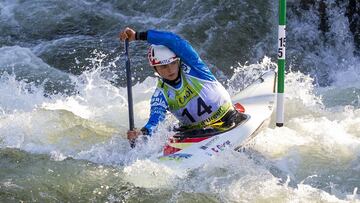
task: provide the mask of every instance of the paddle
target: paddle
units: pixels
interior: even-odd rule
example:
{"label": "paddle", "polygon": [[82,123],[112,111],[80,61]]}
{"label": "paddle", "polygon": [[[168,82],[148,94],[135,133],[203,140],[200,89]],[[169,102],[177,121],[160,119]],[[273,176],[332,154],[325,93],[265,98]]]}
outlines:
{"label": "paddle", "polygon": [[[129,44],[129,40],[127,38],[125,41],[125,51],[126,69],[127,85],[128,103],[129,121],[129,130],[134,130],[134,121],[133,106],[132,89],[132,85],[131,81],[132,81],[131,75],[130,64],[130,59],[128,51]],[[135,141],[131,139],[130,144],[131,148],[134,148],[135,146]]]}

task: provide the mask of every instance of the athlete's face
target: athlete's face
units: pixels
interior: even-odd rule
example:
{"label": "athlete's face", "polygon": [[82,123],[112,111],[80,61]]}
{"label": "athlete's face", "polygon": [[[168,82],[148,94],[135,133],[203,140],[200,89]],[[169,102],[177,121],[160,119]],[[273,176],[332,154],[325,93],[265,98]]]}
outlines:
{"label": "athlete's face", "polygon": [[165,65],[155,66],[155,68],[158,73],[162,78],[172,81],[176,79],[177,79],[179,72],[179,60],[176,60],[169,64]]}

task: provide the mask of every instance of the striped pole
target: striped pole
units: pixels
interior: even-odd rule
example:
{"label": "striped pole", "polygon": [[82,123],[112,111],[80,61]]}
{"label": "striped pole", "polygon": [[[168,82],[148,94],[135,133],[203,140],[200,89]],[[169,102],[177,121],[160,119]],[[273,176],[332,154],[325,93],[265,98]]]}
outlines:
{"label": "striped pole", "polygon": [[277,103],[276,122],[276,126],[281,127],[284,125],[284,93],[285,71],[285,52],[286,36],[285,32],[286,28],[286,0],[279,0],[279,17],[278,38],[278,78],[277,99]]}

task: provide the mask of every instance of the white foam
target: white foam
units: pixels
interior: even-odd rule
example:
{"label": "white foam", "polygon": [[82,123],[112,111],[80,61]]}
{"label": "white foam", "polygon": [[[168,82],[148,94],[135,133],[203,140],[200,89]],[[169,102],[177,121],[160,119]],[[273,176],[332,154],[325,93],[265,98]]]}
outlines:
{"label": "white foam", "polygon": [[38,87],[31,83],[27,83],[23,81],[17,81],[15,75],[11,75],[4,73],[0,78],[0,93],[1,97],[0,104],[2,115],[9,114],[16,112],[26,112],[31,111],[35,108],[40,105],[44,102],[51,99],[44,97],[44,92],[42,87]]}

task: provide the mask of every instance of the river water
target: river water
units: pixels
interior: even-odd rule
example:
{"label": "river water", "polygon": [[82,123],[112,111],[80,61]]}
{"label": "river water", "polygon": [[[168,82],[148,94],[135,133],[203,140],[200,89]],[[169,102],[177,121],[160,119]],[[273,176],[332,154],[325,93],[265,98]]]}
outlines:
{"label": "river water", "polygon": [[[360,3],[354,0],[288,1],[285,128],[274,128],[274,114],[269,126],[262,131],[249,143],[246,151],[242,153],[230,151],[221,156],[215,157],[207,164],[190,172],[174,171],[150,161],[162,150],[162,146],[170,134],[167,127],[175,121],[171,116],[145,146],[141,145],[131,150],[125,137],[128,126],[123,47],[116,36],[123,27],[130,26],[138,30],[157,29],[175,32],[190,41],[219,79],[233,95],[248,85],[266,70],[276,67],[277,33],[277,2],[267,0],[177,1],[152,0],[142,1],[102,1],[90,0],[68,1],[36,0],[30,1],[0,0],[0,202],[254,202],[360,202],[360,13]],[[130,47],[133,77],[135,125],[140,128],[146,123],[149,113],[149,101],[157,81],[152,69],[148,67],[146,59],[147,42],[131,42]]]}

